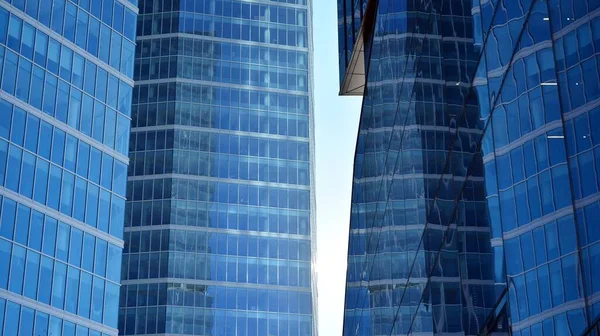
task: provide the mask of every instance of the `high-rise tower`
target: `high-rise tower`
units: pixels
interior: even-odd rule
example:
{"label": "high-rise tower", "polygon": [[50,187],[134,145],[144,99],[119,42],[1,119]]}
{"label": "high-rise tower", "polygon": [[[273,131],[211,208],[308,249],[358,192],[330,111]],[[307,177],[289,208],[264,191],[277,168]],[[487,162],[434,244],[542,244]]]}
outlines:
{"label": "high-rise tower", "polygon": [[600,94],[598,54],[600,50],[600,2],[581,0],[544,0],[339,1],[341,93],[365,95],[356,153],[348,267],[344,335],[371,335],[436,334],[487,335],[496,333],[519,335],[595,335],[599,332],[600,300],[599,291],[600,247],[598,231],[600,188]]}
{"label": "high-rise tower", "polygon": [[311,58],[310,0],[253,1],[241,0],[141,0],[138,24],[132,128],[125,236],[126,251],[123,263],[123,280],[119,328],[122,334],[250,335],[316,335],[314,259],[314,203]]}
{"label": "high-rise tower", "polygon": [[117,335],[119,285],[125,203],[131,109],[131,101],[137,5],[135,0],[1,0],[0,5],[0,319],[0,335]]}

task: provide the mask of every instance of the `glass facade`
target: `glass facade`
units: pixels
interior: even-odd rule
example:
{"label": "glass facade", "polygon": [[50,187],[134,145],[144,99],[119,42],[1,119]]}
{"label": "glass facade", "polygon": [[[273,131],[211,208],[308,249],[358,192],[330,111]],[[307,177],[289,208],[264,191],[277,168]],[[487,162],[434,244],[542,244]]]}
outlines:
{"label": "glass facade", "polygon": [[600,219],[600,87],[598,71],[600,64],[600,3],[596,1],[556,0],[529,0],[363,1],[339,0],[340,69],[346,73],[356,50],[364,45],[366,83],[355,161],[344,326],[344,335],[384,335],[460,333],[466,335],[504,333],[515,335],[597,335],[600,312],[599,276],[600,262],[600,237],[597,224]]}
{"label": "glass facade", "polygon": [[130,124],[136,20],[138,10],[134,1],[104,0],[0,0],[0,334],[7,335],[117,335],[120,268],[122,253]]}
{"label": "glass facade", "polygon": [[137,26],[132,117],[125,228],[125,251],[123,260],[119,318],[119,332],[124,335],[171,334],[199,335],[268,335],[295,336],[316,335],[314,259],[314,199],[312,170],[313,152],[311,73],[310,2],[306,0],[141,0]]}

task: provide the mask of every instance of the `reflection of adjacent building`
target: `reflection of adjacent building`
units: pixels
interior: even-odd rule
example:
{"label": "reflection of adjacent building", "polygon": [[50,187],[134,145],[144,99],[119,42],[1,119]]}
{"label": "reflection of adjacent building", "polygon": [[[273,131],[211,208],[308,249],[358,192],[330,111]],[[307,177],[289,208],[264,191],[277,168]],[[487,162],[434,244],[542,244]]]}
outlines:
{"label": "reflection of adjacent building", "polygon": [[417,5],[409,1],[394,0],[389,2],[339,1],[341,94],[364,96],[356,154],[349,248],[344,335],[455,334],[569,335],[592,334],[597,326],[597,290],[594,286],[598,239],[593,224],[598,213],[597,144],[594,129],[600,129],[600,113],[596,113],[599,90],[594,39],[597,30],[595,5],[588,1],[565,1],[558,3],[539,1],[445,1]]}
{"label": "reflection of adjacent building", "polygon": [[[465,14],[445,8],[448,4],[436,3],[429,6],[393,1],[388,5],[371,3],[348,13],[355,4],[342,3],[341,26],[349,40],[341,43],[343,48],[356,44],[352,53],[343,52],[342,94],[364,94],[363,107],[356,151],[348,266],[344,335],[384,335],[457,333],[475,335],[485,323],[489,309],[496,303],[493,262],[483,176],[483,163],[476,144],[482,133],[478,117],[478,101],[470,92],[470,75],[476,66],[471,28]],[[470,1],[454,1],[452,6],[470,8]],[[351,32],[357,25],[351,18],[363,23],[360,32]],[[360,81],[366,70],[367,82]]]}
{"label": "reflection of adjacent building", "polygon": [[[128,222],[126,226],[127,256],[123,268],[128,271],[123,281],[120,327],[124,334],[247,335],[309,335],[316,332],[313,299],[315,280],[312,274],[313,245],[311,146],[312,138],[309,82],[308,7],[305,0],[266,4],[238,1],[182,2],[179,8],[158,8],[155,1],[141,1],[138,37],[135,113],[130,157],[133,164],[129,177]],[[148,301],[155,293],[140,291],[148,287],[157,288],[159,300]]]}

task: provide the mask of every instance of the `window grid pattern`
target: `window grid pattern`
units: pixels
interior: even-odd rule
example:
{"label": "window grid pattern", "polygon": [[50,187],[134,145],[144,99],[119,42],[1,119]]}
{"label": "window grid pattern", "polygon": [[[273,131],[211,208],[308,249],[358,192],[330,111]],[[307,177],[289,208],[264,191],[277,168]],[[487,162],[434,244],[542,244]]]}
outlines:
{"label": "window grid pattern", "polygon": [[79,325],[73,323],[52,315],[26,307],[17,303],[0,298],[0,329],[4,334],[25,335],[41,335],[46,334],[72,336],[108,336],[108,335],[92,329]]}
{"label": "window grid pattern", "polygon": [[[0,8],[0,17],[7,20],[0,24],[0,68],[3,72],[2,90],[25,102],[110,148],[119,151],[122,155],[127,155],[128,132],[131,110],[131,86],[67,47],[31,26],[15,16]],[[132,63],[127,67],[133,69]],[[4,48],[3,43],[9,48]]]}
{"label": "window grid pattern", "polygon": [[[101,1],[97,0],[69,1],[65,0],[52,0],[48,1],[36,0],[2,0],[12,4],[30,17],[76,45],[113,68],[131,77],[131,71],[136,32],[136,14],[118,1],[112,0]],[[121,63],[123,56],[128,59]]]}
{"label": "window grid pattern", "polygon": [[116,237],[121,238],[125,208],[125,191],[127,166],[119,161],[56,127],[0,99],[0,114],[7,123],[0,130],[0,185],[61,213]]}
{"label": "window grid pattern", "polygon": [[182,1],[141,1],[134,77],[137,81],[133,91],[132,123],[133,129],[129,145],[131,162],[127,193],[124,260],[119,328],[122,335],[173,334],[198,335],[310,335],[317,330],[312,316],[314,292],[311,217],[311,154],[309,66],[308,1],[236,1],[224,0]]}
{"label": "window grid pattern", "polygon": [[[4,0],[0,2],[0,120],[0,269],[1,306],[0,311],[0,334],[112,335],[117,335],[119,290],[121,277],[122,243],[126,195],[127,159],[130,125],[136,11],[120,2],[89,0],[72,1]],[[40,311],[64,311],[60,318],[44,314]],[[99,48],[101,36],[109,40]],[[34,300],[38,308],[33,307],[28,300]],[[86,328],[95,325],[99,331]]]}

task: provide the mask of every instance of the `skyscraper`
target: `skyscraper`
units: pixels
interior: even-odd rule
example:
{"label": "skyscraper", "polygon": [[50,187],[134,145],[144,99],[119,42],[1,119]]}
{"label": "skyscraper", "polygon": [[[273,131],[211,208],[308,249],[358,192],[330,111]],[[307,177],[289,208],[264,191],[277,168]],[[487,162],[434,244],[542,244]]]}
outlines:
{"label": "skyscraper", "polygon": [[140,4],[137,41],[132,126],[125,234],[125,247],[119,328],[122,334],[250,335],[316,335],[314,259],[314,187],[312,169],[312,123],[310,2],[306,0],[251,1],[241,0],[142,0]]}
{"label": "skyscraper", "polygon": [[0,333],[4,335],[117,335],[120,270],[127,173],[135,31],[137,11],[136,1],[110,0],[2,0],[0,6]]}
{"label": "skyscraper", "polygon": [[344,326],[344,335],[399,335],[411,333],[485,335],[497,332],[519,335],[567,335],[596,334],[600,311],[597,281],[600,264],[598,236],[600,163],[600,125],[598,60],[600,29],[597,1],[492,0],[488,1],[452,0],[440,1],[339,1],[341,93],[365,95],[356,152]]}

